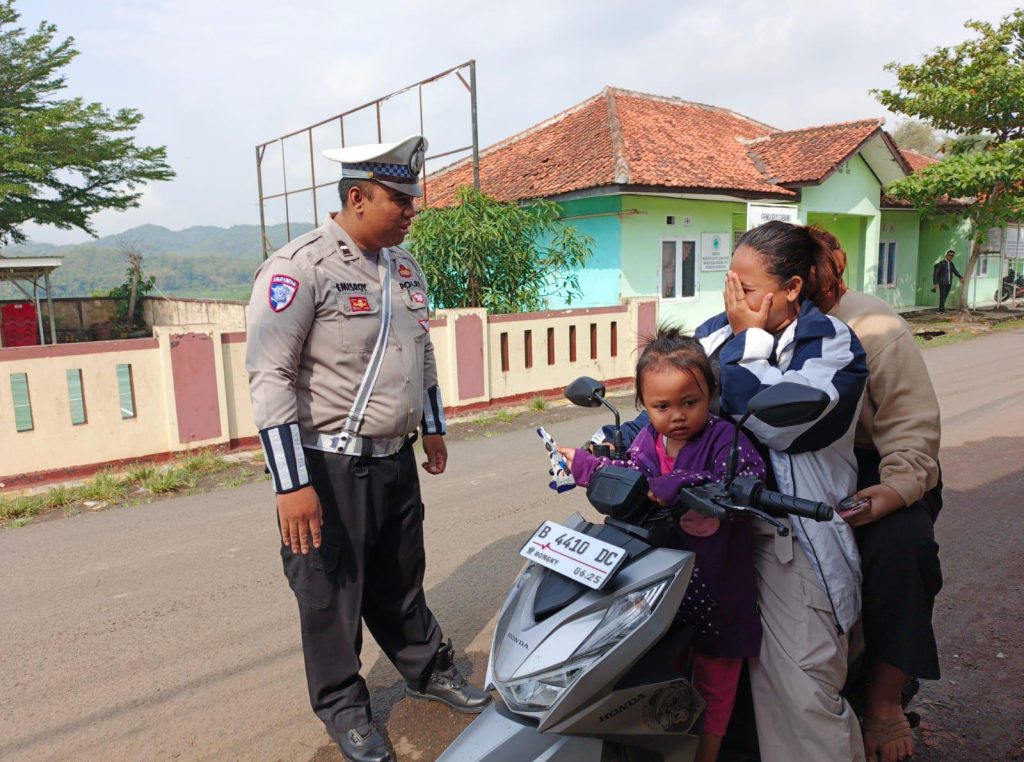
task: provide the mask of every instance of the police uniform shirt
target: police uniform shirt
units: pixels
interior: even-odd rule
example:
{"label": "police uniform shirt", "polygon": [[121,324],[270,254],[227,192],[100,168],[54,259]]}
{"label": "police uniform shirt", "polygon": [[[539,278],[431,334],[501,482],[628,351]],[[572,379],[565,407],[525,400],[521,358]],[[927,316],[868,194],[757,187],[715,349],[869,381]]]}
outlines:
{"label": "police uniform shirt", "polygon": [[[257,271],[248,314],[246,368],[249,374],[255,420],[278,493],[292,491],[309,483],[301,447],[321,433],[339,434],[350,412],[379,335],[383,309],[384,257],[363,254],[342,227],[329,218],[322,226],[293,240],[266,260]],[[421,424],[425,434],[446,432],[432,343],[429,334],[427,287],[417,261],[402,248],[390,247],[392,318],[382,365],[364,414],[359,436],[371,438],[397,438],[411,433]]]}

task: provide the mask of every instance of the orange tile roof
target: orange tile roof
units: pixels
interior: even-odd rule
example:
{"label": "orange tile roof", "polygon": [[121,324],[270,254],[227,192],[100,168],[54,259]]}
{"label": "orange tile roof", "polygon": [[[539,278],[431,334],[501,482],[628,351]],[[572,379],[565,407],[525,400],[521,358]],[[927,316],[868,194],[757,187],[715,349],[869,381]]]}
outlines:
{"label": "orange tile roof", "polygon": [[770,182],[781,184],[793,184],[819,182],[832,172],[881,128],[882,119],[872,119],[841,123],[770,134],[749,143],[750,158]]}
{"label": "orange tile roof", "polygon": [[[788,198],[797,195],[788,185],[822,181],[881,128],[882,120],[864,120],[784,132],[729,110],[683,100],[606,87],[603,91],[572,108],[480,152],[481,189],[502,201],[554,196],[580,190],[613,185],[655,190],[723,192],[748,197]],[[453,204],[457,187],[472,184],[472,162],[466,158],[427,177],[427,203],[435,207]]]}
{"label": "orange tile roof", "polygon": [[[614,149],[608,128],[608,105],[600,96],[596,96],[538,125],[482,151],[480,161],[481,188],[487,193],[502,201],[542,197],[614,183]],[[471,159],[465,159],[428,176],[426,187],[427,203],[434,206],[444,206],[453,203],[455,190],[460,186],[473,184]]]}
{"label": "orange tile roof", "polygon": [[924,167],[939,162],[935,158],[907,149],[900,149],[901,153],[914,172],[916,172]]}

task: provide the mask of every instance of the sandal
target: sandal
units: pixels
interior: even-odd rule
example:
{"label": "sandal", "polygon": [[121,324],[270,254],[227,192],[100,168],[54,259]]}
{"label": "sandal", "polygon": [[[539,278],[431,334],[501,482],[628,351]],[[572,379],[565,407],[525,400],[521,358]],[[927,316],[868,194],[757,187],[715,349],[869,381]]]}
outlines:
{"label": "sandal", "polygon": [[[862,728],[865,738],[865,748],[867,749],[867,737],[870,736],[876,744],[876,754],[875,758],[869,758],[869,762],[874,762],[878,759],[886,760],[884,752],[887,746],[906,739],[911,742],[909,747],[913,748],[913,734],[911,726],[906,716],[902,714],[897,720],[885,720],[870,716],[864,718]],[[911,751],[901,759],[908,759],[914,757]],[[898,755],[889,759],[901,760]]]}

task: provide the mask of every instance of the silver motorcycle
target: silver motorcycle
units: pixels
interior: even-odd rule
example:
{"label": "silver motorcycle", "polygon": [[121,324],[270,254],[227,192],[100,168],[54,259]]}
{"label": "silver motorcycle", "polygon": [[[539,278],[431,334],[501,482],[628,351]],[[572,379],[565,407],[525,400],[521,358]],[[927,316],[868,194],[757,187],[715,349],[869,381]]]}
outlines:
{"label": "silver motorcycle", "polygon": [[[738,448],[734,437],[727,478],[721,482],[682,490],[678,504],[667,509],[648,500],[646,478],[635,469],[610,465],[596,472],[586,492],[589,502],[606,517],[601,524],[589,522],[576,512],[561,524],[547,521],[529,538],[521,553],[528,559],[504,601],[492,641],[485,686],[501,696],[467,728],[440,757],[441,762],[658,762],[686,762],[694,757],[705,705],[686,673],[675,666],[693,631],[676,618],[694,567],[694,555],[688,552],[658,546],[658,533],[689,509],[724,520],[740,514],[769,522],[783,535],[789,531],[773,515],[784,513],[821,521],[831,520],[832,507],[770,491],[761,481],[735,475]],[[780,382],[751,398],[746,415],[772,425],[804,423],[816,419],[828,404],[827,394],[799,385]],[[564,393],[575,404],[587,407],[607,406],[615,415],[615,436],[603,454],[624,460],[619,413],[605,398],[605,386],[586,376],[571,383]]]}

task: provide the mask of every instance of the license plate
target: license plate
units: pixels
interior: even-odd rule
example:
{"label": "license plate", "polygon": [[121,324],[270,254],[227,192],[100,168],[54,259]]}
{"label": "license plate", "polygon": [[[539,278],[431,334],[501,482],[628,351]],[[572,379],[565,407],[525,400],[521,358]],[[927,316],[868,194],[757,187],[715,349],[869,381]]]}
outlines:
{"label": "license plate", "polygon": [[520,555],[533,562],[541,565],[593,589],[601,589],[612,576],[626,557],[626,552],[621,548],[551,521],[545,521],[521,549]]}

